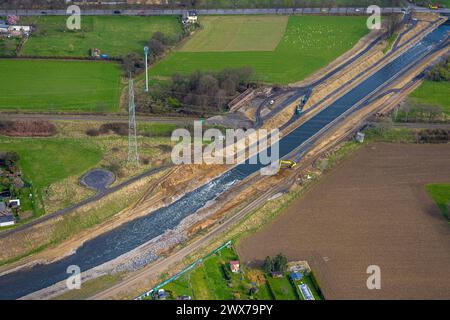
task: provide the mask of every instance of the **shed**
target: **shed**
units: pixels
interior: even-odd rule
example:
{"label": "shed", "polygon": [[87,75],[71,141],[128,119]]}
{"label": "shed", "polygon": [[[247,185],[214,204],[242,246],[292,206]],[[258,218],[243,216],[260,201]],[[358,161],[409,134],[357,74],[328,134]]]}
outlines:
{"label": "shed", "polygon": [[298,272],[294,272],[289,275],[289,276],[292,281],[301,281],[303,277],[304,276],[300,273]]}
{"label": "shed", "polygon": [[231,261],[230,262],[230,268],[233,273],[237,273],[240,272],[240,266],[239,261],[235,260]]}
{"label": "shed", "polygon": [[8,208],[4,202],[0,202],[0,227],[3,227],[13,225],[15,224],[15,220],[13,215],[9,208]]}

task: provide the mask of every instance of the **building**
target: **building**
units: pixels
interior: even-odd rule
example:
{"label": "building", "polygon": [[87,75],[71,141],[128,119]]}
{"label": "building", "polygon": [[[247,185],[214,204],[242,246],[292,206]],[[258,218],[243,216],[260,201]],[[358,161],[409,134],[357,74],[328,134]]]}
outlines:
{"label": "building", "polygon": [[12,208],[19,208],[21,204],[20,201],[20,199],[13,199],[9,200],[9,206]]}
{"label": "building", "polygon": [[364,142],[365,134],[361,132],[357,132],[356,137],[355,135],[355,140],[360,143],[363,143]]}
{"label": "building", "polygon": [[8,33],[13,36],[29,35],[31,31],[31,26],[12,25],[9,25],[8,28]]}
{"label": "building", "polygon": [[192,11],[186,11],[183,13],[182,22],[185,24],[194,24],[198,22],[198,15],[196,11],[190,10]]}
{"label": "building", "polygon": [[302,280],[303,276],[301,273],[297,272],[294,272],[289,275],[290,278],[293,282],[300,281]]}
{"label": "building", "polygon": [[240,271],[240,266],[239,261],[235,260],[234,261],[230,261],[230,268],[233,273],[239,273]]}
{"label": "building", "polygon": [[10,226],[15,224],[15,220],[13,215],[11,211],[6,205],[4,202],[0,202],[0,227]]}

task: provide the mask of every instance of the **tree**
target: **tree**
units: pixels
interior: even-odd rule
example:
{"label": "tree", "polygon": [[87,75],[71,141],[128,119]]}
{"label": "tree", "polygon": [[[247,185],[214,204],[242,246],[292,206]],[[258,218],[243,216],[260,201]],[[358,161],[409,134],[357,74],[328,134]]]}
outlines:
{"label": "tree", "polygon": [[387,15],[386,23],[387,37],[391,37],[399,28],[401,23],[401,16],[396,14],[392,14],[388,16]]}
{"label": "tree", "polygon": [[136,53],[133,52],[126,55],[122,60],[122,66],[127,75],[128,75],[130,72],[132,76],[136,74],[140,69],[144,68],[144,62],[142,58]]}
{"label": "tree", "polygon": [[152,38],[149,42],[148,45],[150,49],[150,54],[155,57],[161,56],[165,51],[165,47],[163,43],[161,41]]}
{"label": "tree", "polygon": [[18,153],[14,152],[6,152],[2,157],[5,162],[8,166],[14,166],[14,164],[20,160],[20,157]]}
{"label": "tree", "polygon": [[286,272],[287,268],[287,258],[282,254],[280,253],[275,257],[274,262],[274,270],[280,272]]}
{"label": "tree", "polygon": [[269,256],[267,256],[264,261],[263,266],[262,266],[265,273],[270,274],[273,270],[273,261],[271,257]]}

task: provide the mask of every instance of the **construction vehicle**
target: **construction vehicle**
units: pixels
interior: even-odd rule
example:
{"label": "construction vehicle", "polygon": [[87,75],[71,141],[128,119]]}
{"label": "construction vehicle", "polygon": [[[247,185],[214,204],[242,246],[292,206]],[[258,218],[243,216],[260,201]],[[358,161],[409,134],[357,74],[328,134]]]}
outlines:
{"label": "construction vehicle", "polygon": [[429,4],[429,9],[436,10],[440,9],[439,8],[439,5],[435,4]]}
{"label": "construction vehicle", "polygon": [[279,172],[283,169],[287,168],[290,169],[294,168],[297,164],[296,162],[288,160],[281,160],[279,161],[279,165],[278,172]]}
{"label": "construction vehicle", "polygon": [[297,116],[301,115],[302,109],[303,107],[299,104],[296,109],[296,115],[299,115]]}
{"label": "construction vehicle", "polygon": [[307,100],[306,95],[304,95],[301,100],[299,104],[296,109],[296,115],[301,115],[303,108],[306,103]]}

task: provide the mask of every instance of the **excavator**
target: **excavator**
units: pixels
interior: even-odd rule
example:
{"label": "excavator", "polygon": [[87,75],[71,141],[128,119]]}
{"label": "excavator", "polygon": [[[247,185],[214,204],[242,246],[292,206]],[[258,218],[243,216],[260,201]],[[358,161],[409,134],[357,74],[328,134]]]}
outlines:
{"label": "excavator", "polygon": [[279,166],[278,171],[279,173],[282,169],[286,169],[286,168],[290,169],[294,168],[297,164],[296,162],[288,160],[280,160],[279,162]]}

